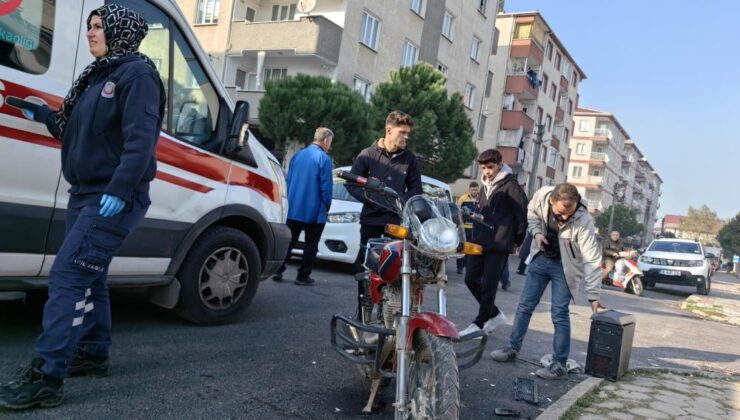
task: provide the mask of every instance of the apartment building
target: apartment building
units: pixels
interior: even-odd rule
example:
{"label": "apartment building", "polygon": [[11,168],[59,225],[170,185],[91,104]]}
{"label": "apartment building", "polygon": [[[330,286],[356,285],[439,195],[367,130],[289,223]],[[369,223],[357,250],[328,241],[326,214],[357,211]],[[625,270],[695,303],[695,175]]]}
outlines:
{"label": "apartment building", "polygon": [[[589,211],[595,214],[605,210],[615,203],[619,203],[629,207],[634,211],[638,222],[645,225],[646,229],[643,241],[651,241],[653,234],[653,227],[657,221],[657,212],[661,190],[662,180],[613,113],[587,108],[577,108],[574,117],[574,131],[570,141],[570,163],[567,180],[578,187],[581,194],[588,202]],[[617,195],[617,186],[621,182],[623,186]]]}
{"label": "apartment building", "polygon": [[719,245],[719,244],[716,238],[717,234],[724,226],[725,222],[719,219],[711,232],[697,232],[681,229],[681,220],[687,216],[679,215],[665,215],[662,219],[658,233],[665,235],[669,233],[680,239],[687,239],[699,241],[706,245]]}
{"label": "apartment building", "polygon": [[320,75],[353,87],[369,100],[376,85],[388,80],[392,70],[422,61],[432,64],[447,76],[447,89],[463,95],[468,115],[474,126],[479,122],[488,72],[488,65],[494,33],[494,23],[500,2],[489,0],[316,0],[313,10],[302,10],[303,2],[293,0],[177,0],[184,15],[190,19],[195,32],[234,98],[248,101],[251,107],[252,123],[255,124],[265,82],[298,74]]}
{"label": "apartment building", "polygon": [[[578,102],[578,88],[586,76],[543,17],[537,12],[499,13],[495,22],[498,35],[496,53],[491,56],[489,67],[490,82],[486,86],[486,103],[484,107],[476,141],[479,150],[496,147],[502,152],[505,162],[511,166],[516,173],[520,184],[532,186],[532,191],[544,185],[553,185],[565,181],[570,153],[568,143],[572,132],[574,112]],[[473,178],[479,178],[478,167],[474,164],[470,171]],[[542,130],[542,144],[537,144],[537,131],[540,126]],[[452,191],[460,188],[464,181],[459,180]]]}

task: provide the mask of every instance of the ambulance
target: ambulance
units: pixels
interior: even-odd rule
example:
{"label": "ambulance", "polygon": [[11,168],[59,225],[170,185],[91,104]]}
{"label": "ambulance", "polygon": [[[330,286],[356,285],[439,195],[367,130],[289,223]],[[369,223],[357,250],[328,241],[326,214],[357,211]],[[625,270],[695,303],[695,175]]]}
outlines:
{"label": "ambulance", "polygon": [[[247,129],[249,106],[243,102],[233,103],[174,1],[165,0],[128,0],[120,2],[145,16],[150,30],[139,50],[154,61],[167,91],[166,115],[157,148],[158,168],[150,193],[152,202],[144,222],[127,240],[110,265],[108,277],[110,287],[147,287],[153,304],[172,309],[190,321],[205,325],[226,323],[239,318],[254,297],[260,281],[272,275],[283,262],[291,236],[286,224],[287,203],[285,179],[280,164]],[[92,59],[85,36],[88,13],[104,4],[104,0],[0,0],[0,292],[45,289],[48,274],[64,237],[69,185],[61,175],[60,142],[52,137],[43,124],[35,122],[7,102],[10,97],[58,108],[75,78]]]}

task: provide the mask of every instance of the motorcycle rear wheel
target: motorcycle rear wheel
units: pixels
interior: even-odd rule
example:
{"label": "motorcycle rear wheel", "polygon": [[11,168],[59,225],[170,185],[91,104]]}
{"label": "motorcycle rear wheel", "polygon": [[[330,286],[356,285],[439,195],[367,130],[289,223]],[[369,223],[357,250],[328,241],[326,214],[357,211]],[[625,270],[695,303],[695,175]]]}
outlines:
{"label": "motorcycle rear wheel", "polygon": [[456,357],[451,341],[447,338],[434,336],[423,330],[418,330],[414,333],[413,342],[414,351],[410,361],[408,389],[409,397],[409,419],[428,419],[451,420],[459,418],[460,405],[459,386],[459,375]]}

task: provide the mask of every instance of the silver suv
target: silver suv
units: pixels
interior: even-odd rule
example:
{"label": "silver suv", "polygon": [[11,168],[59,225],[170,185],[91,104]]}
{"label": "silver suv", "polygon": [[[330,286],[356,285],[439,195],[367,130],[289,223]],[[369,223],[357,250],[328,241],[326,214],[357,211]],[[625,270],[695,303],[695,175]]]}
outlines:
{"label": "silver suv", "polygon": [[657,283],[663,283],[696,287],[699,294],[707,295],[711,288],[711,267],[709,259],[714,258],[713,254],[706,254],[702,245],[695,241],[680,239],[658,239],[653,241],[640,258],[638,264],[643,273],[646,286],[653,286]]}

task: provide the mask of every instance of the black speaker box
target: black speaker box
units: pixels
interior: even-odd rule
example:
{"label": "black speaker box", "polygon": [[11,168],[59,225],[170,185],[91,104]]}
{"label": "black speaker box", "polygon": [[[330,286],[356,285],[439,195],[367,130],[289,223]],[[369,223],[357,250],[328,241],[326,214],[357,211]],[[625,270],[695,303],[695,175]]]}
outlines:
{"label": "black speaker box", "polygon": [[624,375],[628,369],[634,335],[636,321],[634,315],[622,313],[614,310],[607,310],[593,315],[592,319],[585,370],[586,374],[615,381]]}

